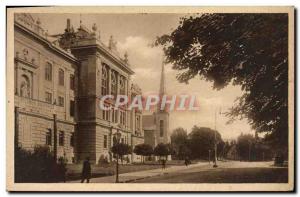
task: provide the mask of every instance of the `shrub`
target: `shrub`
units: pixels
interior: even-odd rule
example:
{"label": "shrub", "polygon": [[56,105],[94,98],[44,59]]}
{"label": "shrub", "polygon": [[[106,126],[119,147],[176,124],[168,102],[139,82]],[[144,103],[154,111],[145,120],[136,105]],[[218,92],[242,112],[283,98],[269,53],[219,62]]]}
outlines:
{"label": "shrub", "polygon": [[49,147],[43,146],[36,146],[33,151],[33,152],[25,150],[19,147],[15,147],[15,182],[27,182],[27,183],[31,182],[35,183],[36,182],[55,182],[64,181],[65,177],[66,169],[65,160],[61,159],[57,164],[54,157],[51,153]]}

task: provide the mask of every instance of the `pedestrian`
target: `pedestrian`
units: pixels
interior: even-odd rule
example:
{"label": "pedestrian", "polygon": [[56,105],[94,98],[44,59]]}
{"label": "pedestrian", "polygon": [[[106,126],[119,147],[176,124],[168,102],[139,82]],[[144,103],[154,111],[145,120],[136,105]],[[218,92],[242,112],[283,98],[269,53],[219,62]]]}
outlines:
{"label": "pedestrian", "polygon": [[188,158],[186,156],[185,160],[185,164],[187,167],[190,163]]}
{"label": "pedestrian", "polygon": [[165,169],[166,167],[166,160],[164,158],[162,161],[162,169]]}
{"label": "pedestrian", "polygon": [[91,166],[89,160],[91,159],[88,157],[87,156],[83,164],[81,179],[81,183],[85,183],[84,182],[86,179],[88,184],[89,183],[91,176]]}

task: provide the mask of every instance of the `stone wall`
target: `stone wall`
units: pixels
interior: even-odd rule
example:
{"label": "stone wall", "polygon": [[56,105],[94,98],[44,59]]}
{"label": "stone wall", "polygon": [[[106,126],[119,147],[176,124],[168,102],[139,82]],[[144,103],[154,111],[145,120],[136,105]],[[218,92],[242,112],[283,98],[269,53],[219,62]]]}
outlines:
{"label": "stone wall", "polygon": [[[27,150],[33,151],[35,146],[46,146],[46,134],[50,129],[52,133],[51,138],[52,136],[51,142],[53,143],[49,146],[51,151],[53,151],[54,145],[54,123],[53,119],[46,118],[41,116],[40,117],[35,115],[21,112],[19,114],[19,123],[17,124],[18,128],[18,145]],[[74,147],[71,146],[71,135],[74,134],[74,129],[75,131],[74,125],[62,122],[57,122],[57,140],[58,143],[59,136],[59,131],[64,131],[64,146],[59,146],[59,142],[57,145],[57,158],[61,157],[65,157],[68,161],[68,163],[72,163],[75,158],[74,151]]]}

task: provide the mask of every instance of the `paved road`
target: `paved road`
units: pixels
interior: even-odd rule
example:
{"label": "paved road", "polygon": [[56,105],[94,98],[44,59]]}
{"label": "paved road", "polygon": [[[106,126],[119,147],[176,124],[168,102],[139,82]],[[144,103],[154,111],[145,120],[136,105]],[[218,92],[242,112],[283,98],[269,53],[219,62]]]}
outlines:
{"label": "paved road", "polygon": [[[145,178],[157,176],[161,176],[165,174],[179,172],[183,170],[190,169],[202,166],[208,166],[208,163],[201,163],[203,162],[195,164],[190,165],[187,167],[182,165],[176,166],[169,166],[165,169],[161,169],[161,168],[149,170],[140,171],[125,173],[119,175],[119,182],[133,182],[137,180],[140,180]],[[109,176],[103,177],[93,178],[89,181],[92,183],[114,183],[116,178],[115,174],[114,176]],[[73,181],[69,181],[72,183],[76,183],[80,182],[80,180],[77,180]],[[122,166],[119,167],[122,168]]]}
{"label": "paved road", "polygon": [[288,178],[288,169],[286,168],[273,167],[271,162],[245,162],[232,161],[228,162],[219,162],[218,167],[213,169],[211,165],[203,165],[185,169],[178,171],[166,173],[164,175],[151,177],[135,181],[133,182],[140,183],[282,183],[287,182]]}

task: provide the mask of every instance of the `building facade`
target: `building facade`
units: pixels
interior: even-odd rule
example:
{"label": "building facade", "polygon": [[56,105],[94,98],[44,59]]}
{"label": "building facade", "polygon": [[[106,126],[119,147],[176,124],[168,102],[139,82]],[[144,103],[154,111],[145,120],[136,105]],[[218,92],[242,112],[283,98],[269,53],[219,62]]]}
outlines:
{"label": "building facade", "polygon": [[[115,134],[121,132],[121,143],[125,143],[133,147],[144,142],[142,112],[137,110],[127,110],[126,105],[115,110],[104,110],[99,108],[99,101],[105,95],[126,95],[130,97],[137,94],[141,94],[141,89],[136,85],[131,83],[131,77],[134,73],[130,67],[126,53],[122,59],[116,50],[116,44],[111,36],[108,46],[102,44],[95,23],[91,31],[81,23],[79,28],[75,31],[68,18],[64,33],[53,36],[49,35],[42,27],[41,21],[28,14],[16,14],[14,23],[15,77],[15,139],[17,144],[23,148],[31,150],[36,146],[49,146],[57,158],[65,157],[69,163],[82,161],[88,156],[93,163],[98,163],[102,159],[109,161],[114,160],[110,149],[116,141]],[[127,156],[127,161],[136,161],[140,159],[137,155],[132,154]],[[105,106],[115,106],[115,99],[105,100]]]}

